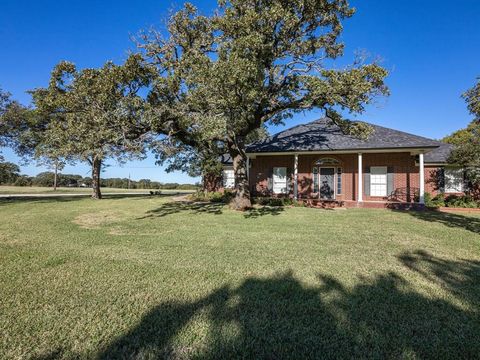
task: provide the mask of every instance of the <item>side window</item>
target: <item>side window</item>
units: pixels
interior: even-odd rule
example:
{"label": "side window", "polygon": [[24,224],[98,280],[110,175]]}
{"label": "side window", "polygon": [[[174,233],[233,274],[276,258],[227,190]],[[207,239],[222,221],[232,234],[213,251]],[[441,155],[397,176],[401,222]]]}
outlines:
{"label": "side window", "polygon": [[387,196],[387,167],[370,167],[370,195],[372,196],[383,197]]}
{"label": "side window", "polygon": [[318,171],[318,167],[314,167],[312,172],[313,174],[313,191],[314,193],[318,193],[319,191],[319,186]]}
{"label": "side window", "polygon": [[223,184],[224,188],[234,188],[235,184],[234,174],[234,170],[230,169],[226,169],[224,170],[223,171]]}
{"label": "side window", "polygon": [[287,193],[287,168],[285,167],[274,167],[273,170],[273,192],[277,194],[280,194]]}
{"label": "side window", "polygon": [[445,186],[445,193],[456,193],[463,192],[463,171],[462,169],[454,168],[445,168],[444,174],[445,178],[444,182]]}
{"label": "side window", "polygon": [[337,194],[342,194],[342,168],[337,168]]}

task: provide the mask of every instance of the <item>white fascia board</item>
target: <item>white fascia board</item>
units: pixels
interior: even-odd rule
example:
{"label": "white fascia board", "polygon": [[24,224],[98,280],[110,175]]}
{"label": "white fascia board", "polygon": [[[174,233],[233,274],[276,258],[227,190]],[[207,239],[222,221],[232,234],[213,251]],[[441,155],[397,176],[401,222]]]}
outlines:
{"label": "white fascia board", "polygon": [[272,156],[295,155],[315,155],[338,154],[356,154],[361,153],[365,154],[370,153],[397,153],[410,152],[413,156],[422,153],[426,153],[431,151],[435,148],[391,148],[389,149],[372,149],[336,150],[310,151],[304,151],[274,152],[266,152],[246,153],[252,159],[253,159],[259,156]]}

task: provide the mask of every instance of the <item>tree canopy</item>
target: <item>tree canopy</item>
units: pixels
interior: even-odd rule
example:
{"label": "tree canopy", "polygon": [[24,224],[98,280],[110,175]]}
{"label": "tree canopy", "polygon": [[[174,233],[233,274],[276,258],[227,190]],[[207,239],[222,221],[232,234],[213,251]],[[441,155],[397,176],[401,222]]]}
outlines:
{"label": "tree canopy", "polygon": [[233,203],[234,208],[243,209],[251,205],[247,178],[245,145],[247,135],[267,124],[282,124],[296,113],[314,108],[323,109],[332,120],[341,125],[345,130],[360,136],[368,134],[368,129],[343,120],[341,112],[361,113],[376,96],[389,94],[384,82],[388,72],[376,63],[368,64],[357,60],[349,66],[338,69],[333,61],[344,54],[344,44],[339,40],[343,27],[342,22],[355,13],[346,0],[221,0],[215,14],[210,16],[201,15],[193,5],[187,3],[184,8],[173,15],[168,22],[167,34],[154,30],[141,35],[139,43],[149,61],[158,70],[149,99],[151,107],[153,129],[165,136],[166,141],[177,141],[188,147],[208,152],[219,146],[232,156],[234,167],[236,196]]}
{"label": "tree canopy", "polygon": [[475,118],[466,128],[455,132],[443,140],[446,142],[455,145],[454,149],[449,158],[449,162],[455,165],[462,166],[466,171],[467,177],[474,189],[480,189],[480,77],[475,86],[464,93],[462,96],[466,101],[468,110]]}
{"label": "tree canopy", "polygon": [[92,167],[92,182],[93,192],[92,197],[101,199],[100,184],[101,166],[107,158],[113,158],[120,162],[136,157],[143,157],[149,127],[144,115],[146,111],[143,97],[139,93],[150,83],[151,73],[149,67],[144,65],[139,55],[131,55],[124,64],[118,66],[108,61],[102,68],[78,70],[71,62],[60,62],[53,70],[48,87],[31,91],[35,108],[35,116],[45,124],[42,140],[36,148],[39,153],[55,159],[73,159],[88,162]]}
{"label": "tree canopy", "polygon": [[6,162],[4,158],[0,154],[0,184],[10,184],[15,182],[16,180],[20,175],[20,170],[19,166],[15,164],[10,162]]}
{"label": "tree canopy", "polygon": [[480,76],[477,80],[476,84],[470,89],[465,92],[462,96],[465,100],[467,104],[467,107],[469,111],[475,118],[475,120],[480,121]]}

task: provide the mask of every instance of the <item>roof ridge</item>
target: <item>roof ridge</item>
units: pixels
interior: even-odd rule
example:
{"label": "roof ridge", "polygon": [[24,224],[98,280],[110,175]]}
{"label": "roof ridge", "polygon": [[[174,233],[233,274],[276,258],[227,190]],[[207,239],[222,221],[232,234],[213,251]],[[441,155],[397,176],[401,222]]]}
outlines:
{"label": "roof ridge", "polygon": [[401,130],[391,128],[376,124],[370,123],[363,121],[354,121],[357,122],[362,122],[368,124],[368,125],[384,129],[388,130],[393,131],[411,136],[415,136],[415,137],[424,139],[435,142],[440,144],[444,144],[442,142],[431,138],[415,134]]}
{"label": "roof ridge", "polygon": [[348,120],[354,123],[361,123],[372,127],[374,131],[367,139],[362,139],[346,133],[342,131],[341,127],[333,122],[331,118],[327,117],[322,117],[306,123],[301,123],[273,134],[264,139],[256,141],[248,145],[249,150],[262,152],[269,151],[279,152],[286,151],[304,151],[362,149],[375,148],[373,149],[390,148],[437,148],[443,145],[442,142],[426,137],[360,120]]}

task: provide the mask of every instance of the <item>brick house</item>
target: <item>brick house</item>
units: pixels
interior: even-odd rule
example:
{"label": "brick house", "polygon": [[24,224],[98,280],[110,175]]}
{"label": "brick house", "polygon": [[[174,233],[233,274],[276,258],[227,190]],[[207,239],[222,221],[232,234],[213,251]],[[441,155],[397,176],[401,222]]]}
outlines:
{"label": "brick house", "polygon": [[[435,194],[441,192],[458,194],[463,192],[464,185],[463,170],[447,166],[447,159],[451,149],[449,145],[430,139],[375,125],[369,124],[374,130],[366,141],[344,134],[338,126],[325,118],[306,124],[299,125],[247,146],[249,186],[253,196],[287,196],[312,203],[340,203],[345,206],[364,207],[382,207],[392,205],[412,205],[423,204],[425,191]],[[231,159],[227,156],[222,158],[224,166],[222,188],[234,187],[234,179]]]}

